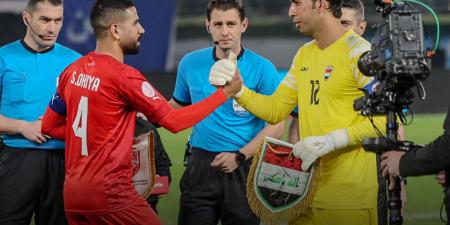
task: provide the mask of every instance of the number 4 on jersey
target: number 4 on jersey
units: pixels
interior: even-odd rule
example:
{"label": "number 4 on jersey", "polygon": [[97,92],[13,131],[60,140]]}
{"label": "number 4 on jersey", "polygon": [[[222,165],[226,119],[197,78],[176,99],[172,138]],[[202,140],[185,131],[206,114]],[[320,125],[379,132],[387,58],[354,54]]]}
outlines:
{"label": "number 4 on jersey", "polygon": [[[75,136],[81,138],[81,146],[82,148],[81,155],[86,156],[88,156],[87,141],[87,126],[88,106],[88,98],[84,96],[82,96],[79,103],[76,116],[72,126]],[[81,120],[81,125],[80,123]]]}

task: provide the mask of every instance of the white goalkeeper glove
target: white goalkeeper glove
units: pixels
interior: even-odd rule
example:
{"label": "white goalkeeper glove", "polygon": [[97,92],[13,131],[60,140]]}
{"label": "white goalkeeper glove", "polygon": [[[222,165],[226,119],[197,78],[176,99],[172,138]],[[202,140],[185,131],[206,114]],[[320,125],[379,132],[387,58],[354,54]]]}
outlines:
{"label": "white goalkeeper glove", "polygon": [[234,76],[237,66],[237,55],[230,51],[228,57],[228,59],[222,59],[217,61],[212,67],[210,71],[209,80],[209,81],[212,85],[221,86],[225,85],[227,82],[231,81]]}
{"label": "white goalkeeper glove", "polygon": [[308,137],[296,143],[293,148],[293,152],[294,156],[302,160],[301,170],[306,171],[316,160],[316,159],[336,149],[346,148],[349,144],[349,139],[347,129],[339,129],[331,132],[323,136],[314,136]]}

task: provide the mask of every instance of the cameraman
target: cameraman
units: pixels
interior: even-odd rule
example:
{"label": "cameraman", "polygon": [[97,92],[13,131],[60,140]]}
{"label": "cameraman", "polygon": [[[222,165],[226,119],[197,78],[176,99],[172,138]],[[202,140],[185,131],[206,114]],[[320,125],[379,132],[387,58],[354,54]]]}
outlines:
{"label": "cameraman", "polygon": [[[392,177],[400,176],[404,177],[409,176],[416,176],[434,174],[446,169],[450,169],[450,107],[443,125],[444,133],[433,141],[422,148],[414,149],[407,152],[399,151],[391,151],[383,153],[381,165],[383,173],[385,177],[389,174],[391,178],[391,182],[388,188],[393,189],[395,180]],[[450,189],[446,187],[445,194],[445,202],[447,215],[450,215]],[[437,177],[439,184],[439,178],[443,176],[441,174]],[[449,183],[445,181],[445,186],[448,187]],[[446,225],[450,225],[448,221]]]}

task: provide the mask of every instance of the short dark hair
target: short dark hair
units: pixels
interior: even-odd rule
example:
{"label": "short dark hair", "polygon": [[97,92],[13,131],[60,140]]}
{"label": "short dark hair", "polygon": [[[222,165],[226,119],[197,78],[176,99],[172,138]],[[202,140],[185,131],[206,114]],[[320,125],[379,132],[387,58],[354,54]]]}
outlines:
{"label": "short dark hair", "polygon": [[122,16],[124,16],[126,10],[130,8],[136,6],[132,0],[97,0],[91,10],[90,18],[90,22],[95,34],[97,38],[99,37],[103,37],[109,29],[110,25],[114,22],[112,21],[118,19],[120,20]]}
{"label": "short dark hair", "polygon": [[[342,0],[325,0],[329,3],[329,7],[328,9],[332,14],[335,18],[341,18],[342,14],[341,7]],[[312,0],[313,3],[314,3],[318,0]],[[313,4],[313,8],[315,7],[314,4]]]}
{"label": "short dark hair", "polygon": [[231,9],[237,9],[238,13],[242,22],[245,18],[245,10],[241,0],[211,0],[208,2],[207,9],[207,18],[209,22],[211,18],[211,13],[213,9],[218,9],[224,11]]}
{"label": "short dark hair", "polygon": [[358,18],[357,19],[361,21],[364,21],[365,19],[364,6],[362,1],[360,0],[342,0],[342,8],[347,8],[355,10],[356,14]]}
{"label": "short dark hair", "polygon": [[54,6],[58,6],[62,5],[62,0],[29,0],[26,6],[25,10],[28,12],[32,12],[36,10],[36,5],[41,2],[48,2],[52,4]]}

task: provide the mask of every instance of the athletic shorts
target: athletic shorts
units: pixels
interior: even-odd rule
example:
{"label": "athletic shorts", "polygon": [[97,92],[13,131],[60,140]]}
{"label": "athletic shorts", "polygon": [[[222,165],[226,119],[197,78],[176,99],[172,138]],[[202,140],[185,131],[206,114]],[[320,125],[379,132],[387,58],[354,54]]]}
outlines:
{"label": "athletic shorts", "polygon": [[130,206],[120,210],[108,213],[96,214],[87,214],[67,212],[66,213],[69,225],[162,225],[161,221],[156,214],[145,200],[139,197],[135,202],[133,202]]}

